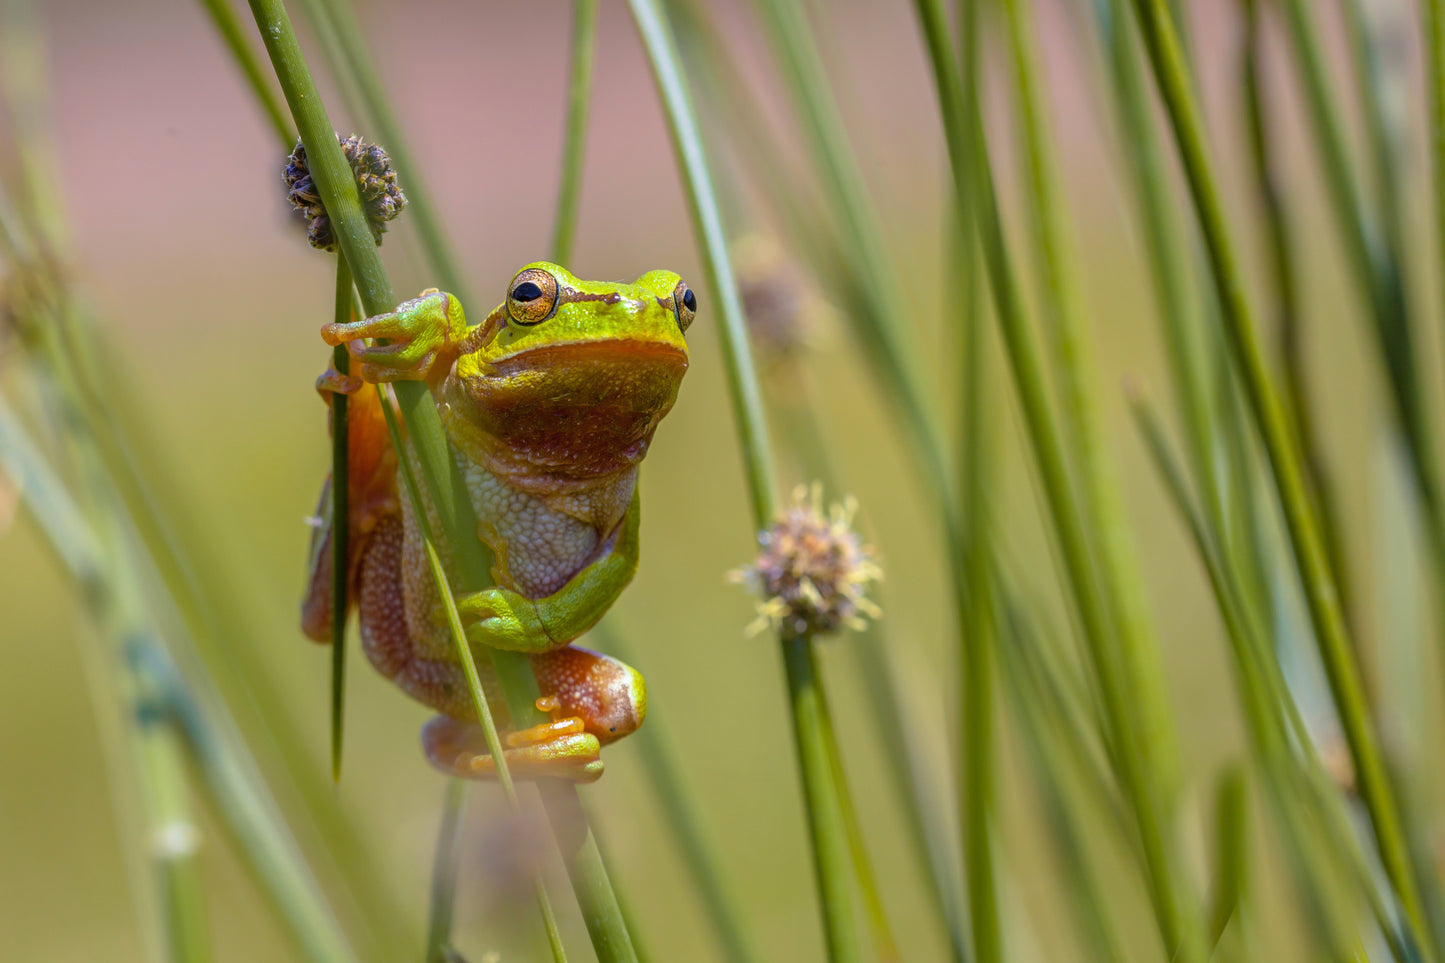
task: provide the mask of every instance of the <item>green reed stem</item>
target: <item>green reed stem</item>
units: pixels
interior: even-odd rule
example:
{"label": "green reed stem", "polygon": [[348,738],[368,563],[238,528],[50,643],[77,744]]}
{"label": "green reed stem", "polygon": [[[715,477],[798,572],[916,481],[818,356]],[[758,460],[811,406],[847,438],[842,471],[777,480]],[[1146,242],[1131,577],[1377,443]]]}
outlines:
{"label": "green reed stem", "polygon": [[769,35],[802,122],[802,131],[819,174],[828,213],[838,221],[836,255],[841,264],[845,291],[855,296],[862,310],[855,312],[856,330],[889,397],[899,410],[904,431],[911,437],[909,449],[920,462],[922,477],[948,525],[944,531],[952,538],[957,530],[953,517],[956,509],[933,405],[927,403],[907,343],[902,301],[894,295],[894,280],[863,177],[850,145],[804,10],[799,0],[757,0],[754,5]]}
{"label": "green reed stem", "polygon": [[[348,396],[336,391],[331,398],[332,468],[331,478],[332,593],[331,642],[332,647],[331,684],[331,760],[333,781],[340,781],[345,701],[346,629],[349,612],[349,447]],[[352,317],[353,283],[344,255],[337,253],[334,317],[336,324],[348,323]],[[332,365],[341,376],[348,375],[350,358],[345,344],[334,348]]]}
{"label": "green reed stem", "polygon": [[[339,962],[354,959],[320,889],[276,809],[257,770],[208,677],[195,670],[182,679],[162,650],[134,646],[125,654],[132,664],[144,658],[146,665],[133,671],[149,680],[142,686],[148,693],[158,686],[164,691],[167,711],[176,719],[202,788],[249,873],[309,960]],[[73,368],[80,360],[67,352],[63,331],[75,321],[64,302],[53,301],[34,327],[41,335],[38,349],[44,360],[45,375],[57,385],[56,395],[67,408],[57,424],[82,426],[71,441],[85,453],[84,461],[91,476],[104,466],[105,479],[93,483],[97,503],[127,492],[100,437],[115,443],[116,438],[97,433],[97,424],[80,391],[83,380]],[[22,485],[34,506],[41,506],[47,526],[80,547],[93,543],[58,480],[21,475]],[[7,255],[21,264],[29,248],[7,222],[3,232]],[[25,448],[16,431],[0,439],[0,454]],[[90,567],[79,553],[62,551],[69,567],[84,574]],[[50,297],[64,298],[63,289],[55,278],[45,278]],[[133,503],[122,496],[121,503],[135,522]],[[194,637],[184,640],[195,647]],[[124,570],[135,568],[128,560]]]}
{"label": "green reed stem", "polygon": [[902,958],[895,940],[865,842],[850,788],[848,784],[827,698],[827,690],[821,668],[817,665],[816,648],[814,654],[817,697],[821,705],[820,718],[824,727],[823,741],[839,803],[839,807],[848,847],[869,927],[873,934],[875,953],[881,963],[899,963]]}
{"label": "green reed stem", "polygon": [[[421,490],[408,459],[399,455],[398,464],[427,559],[428,565],[441,602],[458,661],[462,668],[475,711],[496,770],[497,778],[514,817],[519,817],[522,810],[505,755],[505,748],[496,726],[471,648],[467,641],[450,584],[439,555],[421,494]],[[556,963],[565,963],[566,958],[549,898],[539,874],[534,874],[533,881],[536,900]],[[390,398],[382,391],[382,409],[393,448],[399,453],[405,452],[399,421]],[[447,900],[447,894],[433,892],[433,901]],[[450,931],[440,934],[444,943],[450,943]],[[433,938],[429,929],[428,943]]]}
{"label": "green reed stem", "polygon": [[[398,170],[404,171],[408,208],[416,224],[422,245],[437,275],[440,286],[456,296],[464,305],[473,304],[465,277],[454,257],[436,208],[431,202],[431,193],[423,179],[422,165],[416,163],[391,104],[386,87],[376,69],[351,3],[347,0],[308,0],[308,7],[327,21],[339,44],[345,70],[360,96],[362,104],[377,132],[377,138],[385,147]],[[375,313],[368,303],[367,312]]]}
{"label": "green reed stem", "polygon": [[[247,869],[252,872],[307,959],[321,963],[345,963],[355,959],[298,850],[269,801],[256,788],[260,783],[254,772],[243,772],[244,749],[219,735],[221,728],[186,683],[181,681],[149,627],[135,621],[146,608],[141,601],[130,602],[118,622],[110,615],[119,595],[134,590],[114,582],[115,574],[135,570],[131,558],[112,561],[106,556],[121,550],[112,543],[106,549],[61,482],[26,436],[9,407],[0,398],[0,467],[18,484],[45,536],[105,625],[124,630],[116,639],[120,669],[133,700],[131,707],[138,725],[170,726],[183,737],[201,784]],[[202,929],[198,898],[200,882],[186,864],[195,857],[178,846],[168,853],[162,848],[158,866],[171,943],[178,948],[196,947]],[[163,778],[165,787],[153,787],[151,814],[182,815],[176,795],[185,782],[184,772],[174,771],[170,738],[151,728],[146,760],[140,760],[142,778]],[[194,825],[186,818],[179,822],[151,824],[163,836],[146,839],[146,845],[183,842],[194,848]],[[108,483],[95,490],[98,511],[113,511]],[[197,752],[196,730],[205,733],[204,752]],[[225,780],[225,792],[215,792],[216,780]],[[88,474],[99,479],[93,458]]]}
{"label": "green reed stem", "polygon": [[[1349,262],[1374,320],[1376,337],[1397,422],[1404,437],[1415,484],[1427,520],[1426,535],[1440,573],[1445,574],[1445,511],[1434,461],[1433,435],[1427,418],[1403,276],[1402,245],[1397,217],[1386,213],[1383,227],[1369,214],[1347,150],[1340,114],[1310,5],[1304,0],[1284,0],[1307,106],[1332,209],[1337,220]],[[1387,165],[1390,151],[1387,143],[1379,146]]]}
{"label": "green reed stem", "polygon": [[1245,40],[1241,55],[1248,138],[1256,188],[1264,215],[1269,260],[1278,307],[1277,329],[1285,388],[1309,482],[1316,499],[1323,536],[1347,621],[1351,613],[1346,564],[1335,487],[1323,454],[1307,386],[1301,313],[1291,234],[1286,217],[1283,192],[1273,164],[1264,99],[1261,44],[1262,12],[1257,0],[1244,0]]}
{"label": "green reed stem", "polygon": [[1253,311],[1247,299],[1242,276],[1205,145],[1205,135],[1164,0],[1134,0],[1161,95],[1167,109],[1204,238],[1219,297],[1223,322],[1270,462],[1324,667],[1359,778],[1361,792],[1373,824],[1382,863],[1400,898],[1416,938],[1424,938],[1422,904],[1411,871],[1394,797],[1365,707],[1359,676],[1298,456],[1261,347]]}
{"label": "green reed stem", "polygon": [[[666,729],[649,725],[629,739],[638,744],[644,760],[643,771],[652,788],[651,796],[662,809],[667,827],[675,838],[680,854],[700,892],[707,917],[724,958],[733,963],[753,963],[761,958],[751,945],[735,888],[721,870],[722,862],[714,839],[707,830],[707,823],[683,769],[678,753],[670,741]],[[625,662],[632,662],[625,632],[615,629],[615,616],[609,616],[593,628],[591,636],[600,650],[611,653]]]}
{"label": "green reed stem", "polygon": [[1103,598],[1117,632],[1126,677],[1141,703],[1142,744],[1149,767],[1154,770],[1167,811],[1176,792],[1180,766],[1174,738],[1175,723],[1167,707],[1167,687],[1145,588],[1123,508],[1118,478],[1104,438],[1095,370],[1067,229],[1068,210],[1059,188],[1059,174],[1045,114],[1046,79],[1035,44],[1030,0],[1007,0],[1004,4],[1013,62],[1022,149],[1025,158],[1034,252],[1043,277],[1041,304],[1054,349],[1054,383],[1058,386],[1063,438],[1077,473],[1087,532],[1093,533],[1093,553],[1098,561]]}
{"label": "green reed stem", "polygon": [[1150,895],[1166,952],[1183,963],[1203,960],[1203,946],[1197,920],[1183,892],[1171,852],[1157,774],[1150,767],[1133,707],[1136,695],[1123,665],[1128,654],[1117,649],[1090,551],[1084,514],[1068,480],[1060,429],[1046,400],[1041,352],[1029,328],[1016,276],[1010,263],[994,190],[985,131],[979,113],[966,111],[960,77],[948,39],[939,0],[918,0],[915,6],[922,21],[942,109],[947,140],[956,172],[971,149],[976,172],[975,212],[999,327],[1007,352],[1044,489],[1099,688],[1120,781],[1135,818],[1146,865]]}
{"label": "green reed stem", "polygon": [[[997,750],[994,728],[994,647],[996,642],[994,597],[990,589],[991,529],[991,486],[995,456],[987,409],[991,392],[986,350],[987,330],[972,205],[977,195],[976,153],[971,139],[955,178],[956,233],[953,247],[959,263],[962,319],[958,366],[961,383],[958,400],[962,430],[959,447],[960,518],[971,520],[961,560],[955,567],[964,583],[959,606],[962,642],[958,663],[962,677],[959,688],[962,735],[959,743],[963,756],[957,763],[962,821],[961,827],[973,954],[977,963],[999,963],[1005,956],[998,902],[992,826],[997,797],[995,781]],[[969,0],[959,9],[963,80],[973,90],[982,78],[979,3]],[[968,113],[979,109],[980,100],[969,97],[961,107]]]}
{"label": "green reed stem", "polygon": [[[1020,666],[1026,650],[1039,648],[1039,641],[1031,636],[1038,630],[1024,619],[1023,612],[1015,608],[1000,613],[998,638],[1002,678],[1011,697],[1007,700],[1019,725],[1046,817],[1070,885],[1066,888],[1084,947],[1090,949],[1084,959],[1113,961],[1123,958],[1107,907],[1117,905],[1107,893],[1090,858],[1087,841],[1098,842],[1099,828],[1088,821],[1080,793],[1071,787],[1069,772],[1077,767],[1080,759],[1070,747],[1060,746],[1061,737],[1074,731],[1066,724],[1060,725],[1055,717],[1060,704],[1051,699],[1049,688],[1039,685],[1041,675]],[[1103,783],[1086,775],[1086,787],[1096,789]],[[1121,824],[1106,820],[1106,827]]]}
{"label": "green reed stem", "polygon": [[[341,249],[353,272],[365,312],[371,316],[391,310],[396,302],[364,217],[354,181],[321,102],[281,0],[251,0],[252,10],[311,162],[313,174]],[[394,389],[433,508],[449,541],[464,590],[474,591],[488,585],[491,560],[485,545],[475,535],[477,522],[459,468],[454,460],[427,388],[419,383],[402,383]],[[601,963],[636,960],[630,936],[573,785],[544,780],[538,786]],[[488,651],[501,682],[513,725],[524,727],[544,720],[535,705],[539,690],[528,659],[522,652]],[[398,464],[409,465],[404,455]]]}
{"label": "green reed stem", "polygon": [[820,686],[811,636],[786,634],[782,638],[799,763],[802,770],[808,819],[813,841],[815,880],[822,900],[829,961],[840,963],[863,960],[852,920],[852,896],[849,885],[850,853],[845,822],[828,745],[828,720]]}
{"label": "green reed stem", "polygon": [[596,38],[597,0],[575,0],[566,125],[564,139],[562,170],[551,247],[553,262],[565,265],[570,262],[574,241],[584,165],[588,115]]}
{"label": "green reed stem", "polygon": [[200,864],[200,830],[191,815],[183,745],[162,697],[126,659],[129,646],[159,644],[144,619],[145,609],[120,542],[123,535],[104,487],[94,454],[72,439],[65,447],[79,459],[97,529],[92,528],[6,405],[0,399],[0,468],[19,488],[47,543],[71,575],[109,647],[107,669],[90,673],[90,678],[113,689],[112,700],[126,716],[119,720],[127,750],[113,775],[133,778],[141,816],[141,837],[137,851],[143,856],[159,917],[159,930],[165,959],[179,963],[203,963],[211,959],[209,929],[206,921],[204,884]]}
{"label": "green reed stem", "polygon": [[1354,63],[1354,73],[1372,167],[1376,214],[1387,255],[1397,272],[1404,273],[1406,245],[1401,192],[1404,182],[1400,175],[1399,143],[1401,133],[1398,122],[1391,120],[1391,108],[1386,104],[1392,92],[1387,89],[1386,62],[1381,59],[1381,38],[1377,37],[1370,21],[1371,14],[1362,0],[1343,0],[1341,5]]}
{"label": "green reed stem", "polygon": [[[918,865],[928,872],[929,905],[941,928],[946,931],[953,958],[960,963],[967,959],[967,938],[954,907],[956,883],[952,875],[954,856],[934,841],[946,838],[940,801],[927,791],[934,767],[920,758],[918,737],[921,727],[908,717],[895,669],[889,657],[890,642],[881,623],[869,622],[848,645],[857,656],[857,667],[883,747],[883,756],[890,773],[889,783],[901,794],[909,835]],[[780,450],[794,452],[803,477],[820,481],[825,491],[845,491],[828,459],[814,401],[810,399],[806,369],[799,363],[772,372],[787,389],[773,392],[769,403],[777,416],[782,439]],[[852,807],[845,794],[845,807]]]}
{"label": "green reed stem", "polygon": [[1439,277],[1445,277],[1445,0],[1422,0],[1420,5],[1424,23],[1427,69],[1426,85],[1429,110],[1429,150],[1434,198],[1434,214]]}
{"label": "green reed stem", "polygon": [[[685,187],[705,274],[720,303],[719,317],[729,390],[742,448],[756,529],[765,528],[773,518],[775,485],[768,435],[735,278],[732,273],[722,221],[701,138],[669,28],[657,0],[629,0],[662,99]],[[860,960],[848,883],[849,854],[844,808],[828,748],[829,721],[809,637],[783,633],[782,640],[794,730],[812,837],[815,873],[822,903],[826,938],[831,961]]]}
{"label": "green reed stem", "polygon": [[231,7],[229,0],[201,0],[235,63],[241,70],[253,95],[261,106],[266,117],[281,142],[291,146],[295,141],[295,134],[284,107],[263,72],[261,66],[245,36],[242,26]]}
{"label": "green reed stem", "polygon": [[[0,56],[23,163],[20,168],[35,237],[21,238],[13,218],[3,229],[7,251],[44,283],[55,306],[53,323],[44,324],[50,366],[79,412],[70,420],[85,425],[109,476],[106,488],[116,493],[165,588],[165,600],[176,607],[186,629],[178,640],[177,657],[203,653],[208,663],[224,668],[219,674],[190,660],[183,683],[226,738],[209,746],[210,753],[231,753],[228,758],[203,757],[202,766],[227,766],[243,788],[270,805],[271,790],[235,729],[232,706],[252,723],[246,729],[286,762],[290,777],[276,784],[281,791],[299,794],[310,842],[325,842],[319,856],[327,865],[328,881],[355,911],[351,921],[370,950],[379,956],[400,951],[404,918],[392,910],[381,876],[333,791],[314,775],[309,754],[270,685],[256,682],[262,675],[243,610],[231,603],[233,585],[221,578],[215,557],[201,550],[194,527],[177,521],[180,494],[162,490],[141,466],[165,461],[148,430],[153,421],[138,405],[134,379],[107,329],[95,323],[68,293],[57,267],[64,261],[64,224],[51,164],[36,163],[47,156],[45,119],[52,115],[46,104],[38,32],[19,29],[8,18],[0,34],[7,46]],[[283,825],[272,811],[245,855],[258,888],[272,896],[272,905],[288,916],[306,901],[309,879],[294,884],[303,898],[278,896],[266,887],[295,869],[295,842],[268,837]],[[271,876],[253,867],[267,845],[274,845],[281,866]],[[224,681],[234,701],[228,704],[214,687]],[[25,57],[7,56],[11,42],[29,52]],[[17,68],[32,70],[31,83],[16,75]]]}
{"label": "green reed stem", "polygon": [[[1247,895],[1249,872],[1249,846],[1247,786],[1243,770],[1237,764],[1226,767],[1216,782],[1214,884],[1209,920],[1209,936],[1216,945],[1223,939],[1225,929],[1241,912]],[[1236,927],[1243,924],[1236,920]]]}
{"label": "green reed stem", "polygon": [[654,79],[664,106],[678,164],[683,179],[702,266],[710,287],[717,298],[723,361],[744,463],[755,528],[763,529],[774,515],[775,475],[756,372],[748,341],[745,321],[703,143],[667,22],[657,0],[628,0],[651,65]]}
{"label": "green reed stem", "polygon": [[1130,399],[1133,417],[1172,503],[1184,521],[1207,574],[1229,639],[1251,752],[1262,775],[1299,885],[1336,959],[1354,959],[1354,951],[1346,948],[1352,937],[1340,920],[1351,911],[1335,903],[1323,881],[1342,863],[1349,867],[1394,949],[1394,924],[1376,896],[1371,871],[1353,845],[1353,831],[1338,815],[1334,793],[1318,789],[1328,782],[1307,728],[1270,647],[1268,633],[1250,595],[1243,588],[1239,571],[1224,565],[1222,553],[1212,541],[1202,516],[1193,506],[1183,472],[1171,454],[1159,419],[1143,394],[1133,393]]}
{"label": "green reed stem", "polygon": [[1155,123],[1142,54],[1130,18],[1115,10],[1110,0],[1096,0],[1093,4],[1109,62],[1112,87],[1122,127],[1120,153],[1133,175],[1137,203],[1144,233],[1143,246],[1150,269],[1172,375],[1170,379],[1186,430],[1187,450],[1194,477],[1199,480],[1211,519],[1221,519],[1225,498],[1215,465],[1216,427],[1211,413],[1214,408],[1207,364],[1213,348],[1201,329],[1199,299],[1191,293],[1189,261],[1186,252],[1186,232],[1181,231],[1171,197],[1169,176]]}
{"label": "green reed stem", "polygon": [[455,906],[455,896],[461,848],[458,841],[469,789],[468,782],[458,777],[447,781],[443,803],[442,814],[433,861],[430,890],[430,902],[424,963],[448,963]]}

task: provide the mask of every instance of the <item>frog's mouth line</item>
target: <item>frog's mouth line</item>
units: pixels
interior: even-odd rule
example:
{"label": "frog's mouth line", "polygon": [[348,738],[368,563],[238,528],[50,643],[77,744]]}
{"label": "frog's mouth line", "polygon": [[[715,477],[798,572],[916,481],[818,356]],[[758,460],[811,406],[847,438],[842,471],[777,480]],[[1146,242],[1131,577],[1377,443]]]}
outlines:
{"label": "frog's mouth line", "polygon": [[634,364],[640,362],[684,369],[688,366],[688,355],[680,347],[653,341],[605,340],[552,343],[523,350],[493,363],[493,369],[497,374],[505,376],[521,368],[562,367],[578,363],[600,363]]}

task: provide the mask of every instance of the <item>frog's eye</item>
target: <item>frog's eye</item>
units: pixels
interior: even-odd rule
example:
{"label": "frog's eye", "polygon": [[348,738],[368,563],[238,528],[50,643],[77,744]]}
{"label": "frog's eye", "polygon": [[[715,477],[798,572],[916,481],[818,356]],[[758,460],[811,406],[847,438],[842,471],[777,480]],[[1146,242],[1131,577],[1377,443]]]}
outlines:
{"label": "frog's eye", "polygon": [[529,268],[518,273],[511,282],[507,299],[507,313],[513,322],[523,325],[535,325],[550,318],[555,314],[559,304],[559,286],[555,277],[548,271],[538,268]]}
{"label": "frog's eye", "polygon": [[673,297],[676,316],[681,329],[685,332],[692,322],[696,313],[697,303],[694,292],[683,282],[679,281],[673,293]]}

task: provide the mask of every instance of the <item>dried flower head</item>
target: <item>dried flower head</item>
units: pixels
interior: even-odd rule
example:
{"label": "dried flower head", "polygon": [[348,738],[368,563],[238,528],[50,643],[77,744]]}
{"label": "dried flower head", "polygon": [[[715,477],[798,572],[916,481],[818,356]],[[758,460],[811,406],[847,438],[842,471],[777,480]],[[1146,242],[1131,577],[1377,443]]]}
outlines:
{"label": "dried flower head", "polygon": [[786,359],[809,344],[822,304],[806,275],[775,241],[762,235],[750,235],[737,242],[732,251],[739,290],[751,336],[761,358],[770,363]]}
{"label": "dried flower head", "polygon": [[729,580],[747,585],[761,596],[757,619],[748,629],[754,633],[771,626],[795,633],[830,634],[844,627],[860,629],[866,617],[877,618],[882,612],[865,594],[870,583],[883,578],[871,547],[863,544],[852,526],[857,503],[851,498],[824,511],[820,483],[810,487],[800,486],[794,491],[792,504],[759,536],[760,550],[755,562],[729,573]]}
{"label": "dried flower head", "polygon": [[[406,198],[396,182],[396,175],[386,154],[378,145],[368,144],[356,135],[344,139],[337,135],[344,153],[353,171],[368,224],[378,246],[386,229],[385,223],[398,215],[406,206]],[[308,240],[313,247],[330,251],[335,249],[336,241],[332,225],[310,172],[304,147],[299,141],[288,160],[284,175],[288,188],[288,199],[308,221]]]}

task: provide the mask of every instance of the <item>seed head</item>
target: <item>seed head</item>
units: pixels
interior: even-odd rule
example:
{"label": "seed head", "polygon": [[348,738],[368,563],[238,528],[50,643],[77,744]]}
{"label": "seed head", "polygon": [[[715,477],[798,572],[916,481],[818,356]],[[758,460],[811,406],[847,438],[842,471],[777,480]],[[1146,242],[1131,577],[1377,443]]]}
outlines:
{"label": "seed head", "polygon": [[763,361],[770,364],[788,359],[806,347],[811,340],[822,305],[806,275],[775,241],[762,235],[751,235],[740,240],[732,250],[739,290],[752,339]]}
{"label": "seed head", "polygon": [[821,485],[799,486],[794,492],[792,502],[759,537],[760,550],[755,562],[729,573],[729,580],[746,585],[761,596],[757,620],[748,627],[752,634],[770,626],[794,633],[833,634],[846,627],[860,630],[866,618],[878,618],[882,612],[865,594],[870,583],[883,577],[870,546],[864,545],[852,527],[857,502],[850,498],[832,506],[824,513]]}
{"label": "seed head", "polygon": [[[396,175],[386,154],[377,144],[367,144],[356,134],[344,139],[337,135],[355,177],[366,218],[376,243],[380,245],[386,222],[396,217],[406,206],[406,198],[396,182]],[[313,247],[328,251],[335,250],[336,241],[330,220],[310,172],[304,147],[299,141],[289,158],[284,174],[288,189],[288,199],[308,221],[308,240]]]}

